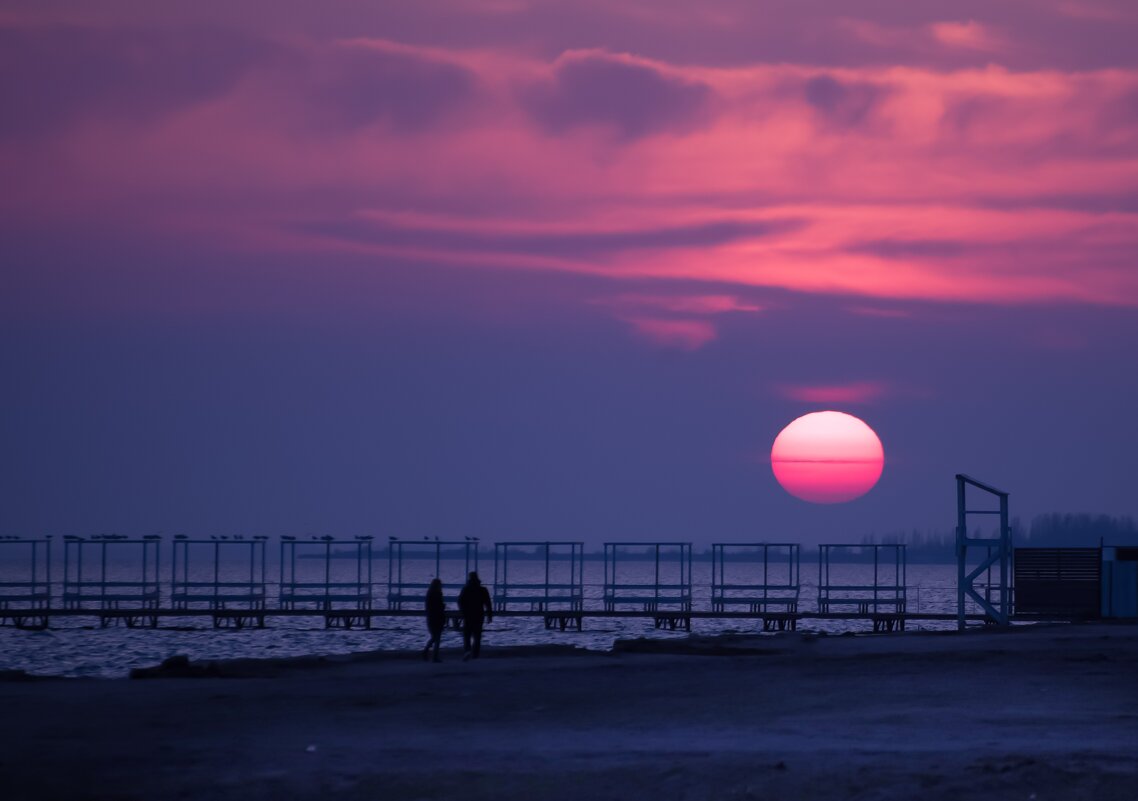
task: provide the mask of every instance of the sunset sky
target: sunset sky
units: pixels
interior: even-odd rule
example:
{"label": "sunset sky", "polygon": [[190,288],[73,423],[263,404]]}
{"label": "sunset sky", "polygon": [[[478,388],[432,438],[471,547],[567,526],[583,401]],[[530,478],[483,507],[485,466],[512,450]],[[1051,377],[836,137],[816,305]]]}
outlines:
{"label": "sunset sky", "polygon": [[[299,533],[582,540],[855,541],[866,534],[953,527],[957,471],[1010,491],[1013,513],[1138,513],[1138,3],[1065,0],[833,1],[455,0],[451,2],[43,0],[0,4],[0,469],[2,534]],[[859,416],[881,436],[886,466],[876,489],[849,504],[811,506],[779,488],[768,461],[773,437],[796,416],[831,408]]]}

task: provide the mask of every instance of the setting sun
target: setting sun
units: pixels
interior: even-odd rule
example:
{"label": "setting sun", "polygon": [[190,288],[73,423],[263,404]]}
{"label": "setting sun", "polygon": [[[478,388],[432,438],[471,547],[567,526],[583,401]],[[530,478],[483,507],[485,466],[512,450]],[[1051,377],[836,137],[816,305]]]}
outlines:
{"label": "setting sun", "polygon": [[884,457],[881,441],[873,430],[859,418],[838,411],[821,411],[799,417],[784,428],[776,438],[771,450],[771,464],[776,479],[785,490],[796,497],[812,503],[829,504],[845,502],[862,496],[875,486],[882,473]]}

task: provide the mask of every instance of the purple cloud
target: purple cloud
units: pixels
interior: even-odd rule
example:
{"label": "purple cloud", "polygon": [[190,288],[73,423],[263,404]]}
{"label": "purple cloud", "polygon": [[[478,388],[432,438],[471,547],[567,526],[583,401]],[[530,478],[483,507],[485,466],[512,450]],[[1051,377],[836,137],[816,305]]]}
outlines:
{"label": "purple cloud", "polygon": [[925,239],[915,240],[883,239],[853,243],[845,248],[851,252],[870,254],[889,259],[933,258],[955,258],[984,249],[989,251],[993,247],[989,245],[969,244],[960,241]]}
{"label": "purple cloud", "polygon": [[469,98],[476,88],[476,77],[468,70],[455,64],[430,59],[413,53],[365,47],[353,47],[337,54],[327,75],[316,79],[311,86],[312,103],[326,116],[331,115],[338,124],[354,128],[384,121],[399,131],[415,131],[427,127]]}
{"label": "purple cloud", "polygon": [[856,127],[866,120],[884,93],[881,88],[865,82],[842,82],[829,75],[821,74],[806,80],[803,86],[803,94],[808,104],[824,116],[828,122],[843,127]]}
{"label": "purple cloud", "polygon": [[794,220],[751,221],[723,220],[684,225],[619,230],[529,231],[453,229],[433,226],[413,227],[376,220],[350,220],[343,222],[333,222],[302,225],[301,230],[346,240],[384,245],[420,248],[437,248],[465,252],[494,252],[588,258],[626,250],[711,247],[735,241],[776,235],[801,227],[802,222]]}
{"label": "purple cloud", "polygon": [[147,120],[225,94],[254,66],[285,57],[286,49],[272,42],[235,31],[217,28],[191,28],[174,31],[134,29],[98,30],[69,26],[24,28],[0,28],[0,96],[5,110],[0,116],[0,136],[41,136],[86,117],[109,119]]}
{"label": "purple cloud", "polygon": [[584,126],[603,126],[615,130],[621,139],[632,140],[659,132],[691,130],[707,118],[712,92],[708,86],[668,76],[649,66],[595,55],[590,57],[568,59],[558,66],[551,80],[528,88],[522,95],[522,106],[548,131],[559,134]]}

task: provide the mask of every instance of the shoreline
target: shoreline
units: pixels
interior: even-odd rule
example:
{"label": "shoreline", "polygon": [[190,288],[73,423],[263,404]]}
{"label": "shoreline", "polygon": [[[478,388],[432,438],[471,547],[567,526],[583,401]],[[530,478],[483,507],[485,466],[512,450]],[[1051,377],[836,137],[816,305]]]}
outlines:
{"label": "shoreline", "polygon": [[[862,646],[863,650],[910,650],[926,639],[951,640],[958,646],[972,638],[1016,636],[1029,632],[1071,630],[1087,626],[1108,630],[1128,627],[1127,622],[1042,622],[1002,629],[975,626],[964,630],[917,630],[901,632],[731,632],[662,638],[650,636],[614,639],[610,648],[603,650],[563,643],[540,643],[499,646],[488,644],[484,646],[485,657],[494,660],[501,659],[605,656],[616,654],[642,654],[722,656],[767,655],[786,652],[799,644],[820,641],[847,641],[876,642],[875,646]],[[131,669],[127,675],[108,677],[83,677],[36,673],[18,669],[0,670],[0,681],[115,681],[164,678],[267,678],[286,673],[354,664],[421,661],[418,649],[372,649],[341,653],[299,655],[276,657],[233,657],[193,660],[182,654],[173,655],[159,663]],[[461,648],[449,646],[440,651],[455,661],[461,656]]]}
{"label": "shoreline", "polygon": [[562,646],[485,649],[482,660],[425,663],[408,651],[297,660],[225,660],[214,677],[124,681],[0,681],[0,705],[8,718],[0,760],[0,781],[12,801],[50,797],[89,798],[346,799],[623,799],[876,799],[880,801],[1019,798],[1133,801],[1138,770],[1138,625],[1113,623],[1021,627],[1012,631],[924,632],[870,635],[726,635],[665,641],[629,640],[609,653]]}

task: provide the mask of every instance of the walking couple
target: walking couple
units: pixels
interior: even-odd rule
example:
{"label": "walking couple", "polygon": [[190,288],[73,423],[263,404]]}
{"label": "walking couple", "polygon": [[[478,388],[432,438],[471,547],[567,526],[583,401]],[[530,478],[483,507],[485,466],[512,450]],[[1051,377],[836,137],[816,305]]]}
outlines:
{"label": "walking couple", "polygon": [[[489,592],[481,583],[477,572],[470,572],[467,582],[459,594],[458,606],[463,618],[463,642],[464,652],[463,661],[479,657],[484,623],[493,621],[493,606]],[[426,616],[430,638],[422,652],[423,661],[429,660],[433,649],[433,661],[440,662],[439,651],[442,633],[446,625],[446,606],[443,596],[443,586],[440,579],[434,578],[426,593]]]}

